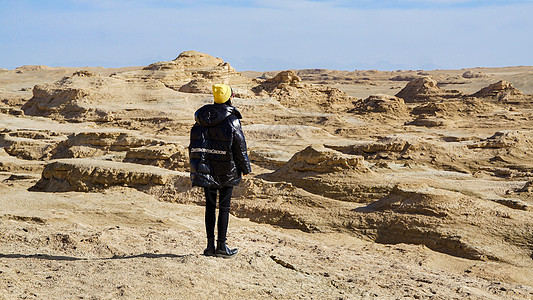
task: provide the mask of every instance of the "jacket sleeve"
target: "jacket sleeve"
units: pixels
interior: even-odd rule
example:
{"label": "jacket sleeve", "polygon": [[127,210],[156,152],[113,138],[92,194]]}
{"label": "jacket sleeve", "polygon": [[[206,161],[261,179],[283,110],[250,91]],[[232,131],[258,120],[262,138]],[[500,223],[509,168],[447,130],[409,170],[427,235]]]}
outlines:
{"label": "jacket sleeve", "polygon": [[245,138],[242,129],[241,124],[239,119],[235,118],[232,122],[232,125],[234,129],[233,135],[233,139],[232,148],[233,158],[239,171],[243,173],[243,174],[247,174],[251,172],[251,168],[249,159],[247,153],[247,148]]}

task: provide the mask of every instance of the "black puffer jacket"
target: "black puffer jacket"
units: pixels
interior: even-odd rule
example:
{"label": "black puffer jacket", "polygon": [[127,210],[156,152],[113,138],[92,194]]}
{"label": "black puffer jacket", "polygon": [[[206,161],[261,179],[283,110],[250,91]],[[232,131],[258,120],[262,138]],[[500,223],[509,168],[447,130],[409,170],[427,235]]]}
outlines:
{"label": "black puffer jacket", "polygon": [[233,186],[237,185],[241,179],[241,173],[247,174],[251,172],[250,162],[247,153],[245,138],[242,131],[240,120],[242,117],[239,111],[234,107],[223,104],[212,104],[204,106],[196,111],[195,116],[196,124],[191,128],[189,151],[192,185],[206,187],[219,188]]}

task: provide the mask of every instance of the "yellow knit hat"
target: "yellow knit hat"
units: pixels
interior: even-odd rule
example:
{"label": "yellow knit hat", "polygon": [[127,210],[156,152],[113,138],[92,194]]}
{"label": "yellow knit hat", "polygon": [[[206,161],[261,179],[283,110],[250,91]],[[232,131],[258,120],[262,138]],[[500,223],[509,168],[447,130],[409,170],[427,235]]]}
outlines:
{"label": "yellow knit hat", "polygon": [[212,89],[215,103],[222,104],[228,101],[232,95],[232,90],[230,86],[223,84],[216,84],[212,86]]}

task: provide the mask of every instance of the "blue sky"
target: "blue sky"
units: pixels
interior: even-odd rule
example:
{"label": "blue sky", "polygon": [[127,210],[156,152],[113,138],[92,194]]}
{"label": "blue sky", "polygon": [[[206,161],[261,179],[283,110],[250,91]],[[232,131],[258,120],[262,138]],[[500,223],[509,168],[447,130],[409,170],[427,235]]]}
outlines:
{"label": "blue sky", "polygon": [[0,67],[10,69],[27,64],[40,64],[52,66],[95,66],[114,67],[144,65],[161,60],[171,60],[185,50],[195,50],[223,58],[239,70],[279,70],[292,68],[367,69],[393,70],[398,69],[444,69],[483,66],[533,65],[533,0],[508,1],[454,0],[377,0],[333,0],[329,1],[291,0],[220,1],[208,0],[67,0],[51,1],[29,0],[0,0]]}

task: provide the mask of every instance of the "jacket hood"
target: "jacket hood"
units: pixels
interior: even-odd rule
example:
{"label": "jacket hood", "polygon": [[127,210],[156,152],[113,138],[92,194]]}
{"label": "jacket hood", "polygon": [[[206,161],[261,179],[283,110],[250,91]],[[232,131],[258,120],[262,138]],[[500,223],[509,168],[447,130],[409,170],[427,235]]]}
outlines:
{"label": "jacket hood", "polygon": [[222,104],[210,104],[202,107],[196,111],[195,116],[195,121],[202,126],[207,127],[215,126],[224,120],[231,115],[235,115],[239,119],[243,119],[240,113],[235,107]]}

